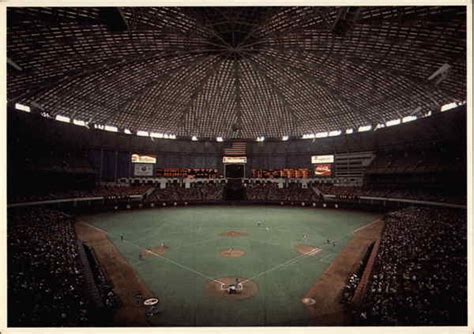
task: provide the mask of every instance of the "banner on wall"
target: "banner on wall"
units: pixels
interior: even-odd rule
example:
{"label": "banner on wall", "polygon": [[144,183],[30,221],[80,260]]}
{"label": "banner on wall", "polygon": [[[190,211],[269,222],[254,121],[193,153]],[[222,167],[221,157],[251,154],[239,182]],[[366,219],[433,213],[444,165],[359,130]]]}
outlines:
{"label": "banner on wall", "polygon": [[334,155],[315,155],[317,156],[312,156],[311,159],[312,164],[323,164],[334,163]]}
{"label": "banner on wall", "polygon": [[223,163],[226,164],[246,164],[247,162],[247,157],[243,156],[242,157],[228,156],[224,156],[223,159]]}
{"label": "banner on wall", "polygon": [[134,165],[134,176],[153,176],[153,166],[152,164],[142,163],[137,163],[135,164]]}
{"label": "banner on wall", "polygon": [[155,164],[157,160],[155,156],[142,155],[136,154],[132,154],[131,159],[132,163],[142,163]]}

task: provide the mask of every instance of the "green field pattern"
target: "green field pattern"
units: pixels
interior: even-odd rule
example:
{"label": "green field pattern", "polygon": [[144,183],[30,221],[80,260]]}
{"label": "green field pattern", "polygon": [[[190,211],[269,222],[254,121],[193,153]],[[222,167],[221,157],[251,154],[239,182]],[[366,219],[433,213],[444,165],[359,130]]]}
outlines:
{"label": "green field pattern", "polygon": [[[329,209],[291,208],[268,207],[202,206],[200,207],[170,208],[100,214],[80,218],[107,232],[110,239],[136,271],[148,287],[160,300],[160,314],[151,320],[152,324],[163,326],[220,326],[307,325],[308,314],[300,300],[348,242],[354,230],[377,219],[377,214],[366,212]],[[243,300],[230,300],[210,295],[205,290],[207,279],[216,279],[227,276],[252,278],[258,285],[258,294],[252,298]],[[143,260],[139,260],[140,249],[159,247],[163,241],[169,248],[164,258],[154,256]],[[307,234],[307,244],[323,249],[315,256],[300,256],[294,248],[296,244],[304,243],[303,234]],[[237,258],[220,257],[219,252],[230,247],[244,250],[247,255]],[[231,238],[219,234],[231,230],[248,232],[247,236]],[[326,243],[327,238],[336,242],[336,246]],[[124,235],[125,241],[120,241],[120,235]],[[261,221],[261,226],[257,226],[257,221]]]}

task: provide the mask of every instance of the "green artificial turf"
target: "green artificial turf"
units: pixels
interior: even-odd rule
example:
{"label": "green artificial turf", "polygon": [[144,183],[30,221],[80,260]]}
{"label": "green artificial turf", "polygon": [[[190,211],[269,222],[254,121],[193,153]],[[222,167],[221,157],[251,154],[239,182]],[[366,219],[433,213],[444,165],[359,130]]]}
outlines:
{"label": "green artificial turf", "polygon": [[[82,217],[82,220],[108,232],[110,238],[149,288],[160,300],[161,314],[151,320],[153,324],[167,326],[249,326],[272,325],[305,325],[308,320],[308,314],[300,300],[343,248],[354,230],[375,220],[379,216],[373,213],[331,209],[287,208],[260,206],[256,207],[202,206],[195,207],[154,209],[137,211],[125,211]],[[258,286],[258,293],[253,298],[242,300],[231,300],[210,295],[205,289],[207,280],[228,276],[251,278]],[[155,256],[143,260],[139,259],[140,249],[159,247],[163,241],[169,248],[164,258]],[[304,243],[323,249],[315,256],[300,256],[293,246]],[[247,254],[238,258],[223,258],[218,252],[231,247],[244,250]],[[234,238],[224,237],[219,234],[231,230],[247,232],[246,236]],[[336,246],[326,243],[327,238],[336,242]],[[303,240],[303,234],[307,234],[307,242]],[[125,241],[120,241],[120,235],[124,235]],[[261,226],[257,226],[257,221],[262,221]]]}

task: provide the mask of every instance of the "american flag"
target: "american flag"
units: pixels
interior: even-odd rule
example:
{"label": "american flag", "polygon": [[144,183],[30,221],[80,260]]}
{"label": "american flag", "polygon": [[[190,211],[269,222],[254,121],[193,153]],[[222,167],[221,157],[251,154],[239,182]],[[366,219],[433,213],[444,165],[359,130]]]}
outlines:
{"label": "american flag", "polygon": [[224,147],[224,155],[227,156],[245,156],[246,154],[246,143],[244,142],[231,142]]}

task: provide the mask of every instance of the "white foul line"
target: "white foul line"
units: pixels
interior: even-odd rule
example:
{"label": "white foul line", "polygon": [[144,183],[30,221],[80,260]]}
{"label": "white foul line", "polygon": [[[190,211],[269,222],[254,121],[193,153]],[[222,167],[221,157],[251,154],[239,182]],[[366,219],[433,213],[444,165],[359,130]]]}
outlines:
{"label": "white foul line", "polygon": [[[218,280],[216,280],[204,274],[193,269],[183,265],[175,261],[154,252],[150,250],[143,248],[140,246],[129,241],[124,239],[123,241],[124,241],[138,248],[138,249],[143,250],[149,253],[154,255],[159,258],[163,259],[181,268],[194,273],[211,281],[218,282],[216,283],[224,284],[224,283]],[[106,231],[102,229],[85,222],[80,222],[98,230],[110,235],[116,235],[114,234]]]}
{"label": "white foul line", "polygon": [[322,251],[322,249],[315,249],[311,251],[303,254],[301,254],[288,260],[273,267],[256,275],[241,282],[242,284],[254,279],[255,279],[267,273],[275,270],[281,267],[287,266],[291,264],[296,263],[298,259],[306,256],[315,255]]}
{"label": "white foul line", "polygon": [[[284,266],[287,266],[291,264],[296,263],[298,259],[305,256],[318,254],[318,253],[322,251],[323,250],[319,248],[304,254],[302,254],[291,259],[278,265],[260,273],[242,282],[243,283],[244,283],[252,279],[254,279],[274,270]],[[338,239],[333,241],[333,242],[343,240],[345,236],[351,235],[349,234],[345,235]],[[367,226],[371,224],[373,224],[377,221],[375,221],[367,225],[366,225]],[[321,259],[317,260],[321,262]]]}
{"label": "white foul line", "polygon": [[[297,256],[275,266],[239,283],[243,284],[259,277],[267,273],[275,270],[281,267],[287,266],[297,262],[301,258],[306,256],[315,255],[323,250],[318,248],[306,253]],[[141,247],[127,240],[123,240],[129,243],[142,250],[145,250],[154,255],[178,266],[184,269],[192,272],[211,281],[225,285],[225,283],[215,279],[213,279],[193,269],[180,264],[168,258],[162,256],[150,250]],[[114,234],[89,224],[85,222],[80,222],[107,234],[115,235]],[[378,222],[378,220],[376,220],[359,228],[351,233],[354,233],[360,230]],[[344,238],[340,238],[339,237],[338,242]],[[258,242],[257,240],[251,239],[250,240]],[[210,241],[214,239],[210,239],[206,241]],[[271,244],[267,242],[263,242],[263,243]]]}
{"label": "white foul line", "polygon": [[366,228],[367,227],[372,225],[380,221],[379,219],[376,220],[368,224],[362,226],[352,232],[353,233],[355,233],[361,230]]}

